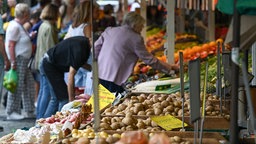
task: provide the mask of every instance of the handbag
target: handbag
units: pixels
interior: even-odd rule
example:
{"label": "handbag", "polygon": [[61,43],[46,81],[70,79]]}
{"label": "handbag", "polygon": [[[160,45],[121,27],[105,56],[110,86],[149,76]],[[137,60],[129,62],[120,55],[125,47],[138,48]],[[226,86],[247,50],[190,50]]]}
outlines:
{"label": "handbag", "polygon": [[35,57],[36,56],[32,55],[29,60],[28,64],[28,68],[29,68],[31,72],[37,72],[38,70],[36,67],[35,61]]}

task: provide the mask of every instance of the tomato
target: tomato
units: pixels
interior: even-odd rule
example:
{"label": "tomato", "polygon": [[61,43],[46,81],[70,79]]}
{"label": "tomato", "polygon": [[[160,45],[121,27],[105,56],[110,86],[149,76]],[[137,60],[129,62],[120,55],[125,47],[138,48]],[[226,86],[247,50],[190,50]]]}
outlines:
{"label": "tomato", "polygon": [[207,51],[204,51],[200,53],[200,58],[203,59],[207,57],[208,55]]}

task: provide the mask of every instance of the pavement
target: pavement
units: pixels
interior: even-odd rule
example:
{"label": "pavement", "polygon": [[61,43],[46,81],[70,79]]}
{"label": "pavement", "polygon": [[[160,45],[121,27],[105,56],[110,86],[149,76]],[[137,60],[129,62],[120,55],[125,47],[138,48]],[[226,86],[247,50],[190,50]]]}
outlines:
{"label": "pavement", "polygon": [[0,137],[1,137],[10,133],[12,133],[16,131],[14,130],[21,129],[28,129],[36,125],[35,124],[36,119],[31,119],[15,120],[16,121],[12,120],[11,121],[6,119],[6,115],[5,108],[2,103],[4,101],[1,101],[0,108],[0,126],[4,127],[3,128],[3,130],[0,130]]}

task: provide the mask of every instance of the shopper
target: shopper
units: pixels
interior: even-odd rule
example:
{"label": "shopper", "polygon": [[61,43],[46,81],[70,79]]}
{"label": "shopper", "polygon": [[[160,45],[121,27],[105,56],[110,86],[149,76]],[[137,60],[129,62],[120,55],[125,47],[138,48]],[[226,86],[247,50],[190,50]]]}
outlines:
{"label": "shopper", "polygon": [[6,109],[7,113],[7,120],[18,119],[23,119],[24,117],[21,113],[21,99],[23,106],[25,112],[25,118],[29,118],[34,117],[34,94],[35,96],[34,80],[31,72],[27,67],[30,57],[32,53],[32,45],[30,37],[27,31],[23,28],[23,24],[29,20],[30,14],[30,9],[28,5],[24,3],[18,3],[15,8],[15,19],[11,21],[7,29],[6,33],[5,46],[8,57],[11,62],[12,68],[16,70],[19,78],[17,88],[15,93],[8,92],[7,105]]}
{"label": "shopper", "polygon": [[[62,41],[46,52],[41,62],[40,67],[40,73],[42,73],[45,80],[45,84],[49,84],[51,95],[51,99],[49,103],[46,111],[43,117],[49,117],[54,114],[55,114],[57,110],[60,111],[63,106],[70,101],[73,101],[75,97],[74,88],[74,77],[77,71],[80,67],[84,67],[86,69],[91,70],[91,66],[86,63],[90,55],[90,43],[87,37],[81,36],[75,36],[77,37],[72,37]],[[64,73],[69,71],[68,84],[65,83],[64,78]]]}
{"label": "shopper", "polygon": [[[90,1],[82,1],[75,9],[73,14],[73,18],[72,20],[73,22],[71,26],[69,27],[68,32],[65,37],[64,39],[68,38],[69,37],[80,36],[84,36],[90,39],[92,38],[91,33],[92,29],[91,14],[90,10],[91,11],[90,7],[91,3]],[[85,88],[85,94],[91,95],[92,93],[92,88],[91,90],[92,85],[91,72],[88,71],[83,68],[80,68],[77,72],[75,76],[75,87],[78,88]],[[95,1],[93,4],[93,12],[98,14],[99,6]],[[87,63],[90,64],[92,64],[92,57],[90,57]],[[65,73],[65,80],[68,81],[68,73]],[[86,84],[87,81],[87,86]],[[88,78],[87,76],[88,74]]]}
{"label": "shopper", "polygon": [[[9,61],[5,50],[4,41],[4,35],[5,33],[3,27],[3,22],[1,17],[1,13],[0,16],[0,103],[2,99],[2,87],[3,89],[2,85],[4,74],[4,70],[9,70],[10,68],[10,61]],[[0,0],[0,8],[2,8],[2,0]]]}
{"label": "shopper", "polygon": [[122,84],[125,82],[132,72],[135,65],[139,58],[147,64],[158,70],[168,73],[172,70],[178,70],[178,65],[171,65],[163,62],[159,60],[146,50],[142,36],[140,34],[144,26],[145,22],[144,18],[135,12],[130,12],[125,16],[123,21],[122,26],[116,27],[110,27],[106,29],[95,43],[95,55],[98,61],[99,77],[100,83],[110,91],[113,92],[120,92],[124,91]]}
{"label": "shopper", "polygon": [[[46,53],[48,49],[54,46],[58,43],[58,30],[56,25],[59,13],[58,8],[56,5],[52,4],[47,4],[43,9],[41,13],[40,17],[43,22],[40,26],[38,31],[37,44],[37,48],[35,58],[35,66],[39,69],[40,61],[45,53]],[[42,83],[41,87],[39,90],[37,105],[37,118],[42,118],[46,110],[51,97],[48,85],[44,85],[44,79],[42,79],[42,74],[39,73],[39,70],[38,72],[36,77],[40,77],[40,83]]]}
{"label": "shopper", "polygon": [[113,11],[114,13],[114,9],[112,5],[110,4],[108,4],[104,6],[104,14],[103,18],[101,18],[99,22],[100,26],[100,30],[104,31],[106,28],[112,26],[110,27],[114,27],[117,26],[116,22],[116,18],[113,16],[112,15]]}
{"label": "shopper", "polygon": [[[9,70],[10,66],[10,63],[7,56],[4,46],[4,41],[3,34],[4,36],[3,22],[1,17],[1,13],[0,15],[0,103],[1,105],[2,95],[2,91],[3,87],[2,85],[4,74],[4,70]],[[3,126],[0,126],[0,132],[3,131]],[[2,0],[0,0],[0,8],[2,8]]]}

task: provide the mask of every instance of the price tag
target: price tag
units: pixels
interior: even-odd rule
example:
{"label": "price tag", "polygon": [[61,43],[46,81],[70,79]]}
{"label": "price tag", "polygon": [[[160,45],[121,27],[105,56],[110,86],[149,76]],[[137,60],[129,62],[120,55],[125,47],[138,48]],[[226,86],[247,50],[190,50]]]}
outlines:
{"label": "price tag", "polygon": [[[104,109],[107,106],[113,102],[115,98],[115,95],[113,94],[105,88],[105,87],[100,84],[99,85],[99,104],[100,110]],[[92,96],[87,103],[87,104],[91,104],[92,106],[92,110],[94,110],[94,99],[93,94]]]}
{"label": "price tag", "polygon": [[[164,116],[154,116],[150,117],[152,121],[153,121],[164,129],[167,130],[171,130],[173,129],[182,127],[182,121],[175,117],[170,115],[166,115]],[[188,124],[184,123],[184,126],[188,126]]]}

